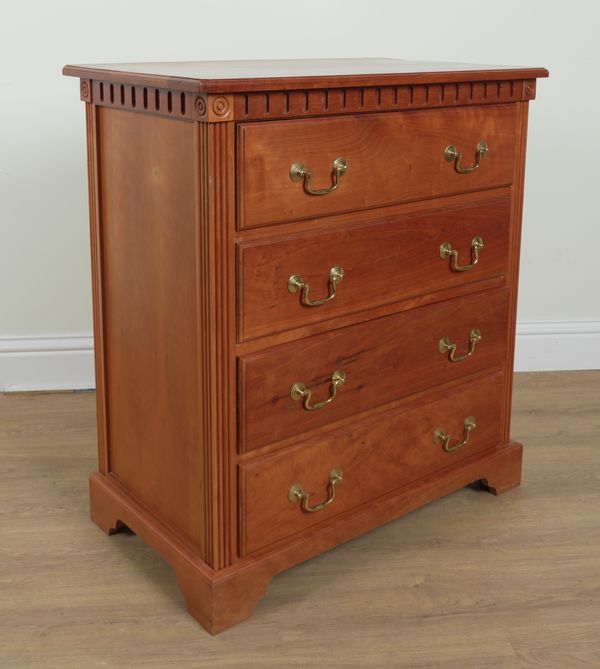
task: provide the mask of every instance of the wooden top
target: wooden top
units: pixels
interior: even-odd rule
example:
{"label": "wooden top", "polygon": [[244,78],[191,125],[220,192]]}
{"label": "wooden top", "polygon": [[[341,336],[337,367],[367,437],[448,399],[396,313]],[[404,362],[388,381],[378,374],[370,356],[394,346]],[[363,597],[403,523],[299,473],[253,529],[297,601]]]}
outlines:
{"label": "wooden top", "polygon": [[393,85],[469,81],[493,81],[511,79],[530,79],[549,76],[545,68],[417,61],[382,58],[356,59],[255,60],[95,64],[97,65],[66,65],[63,70],[64,75],[170,88],[180,90],[213,93],[230,93],[248,91],[267,91],[365,86]]}

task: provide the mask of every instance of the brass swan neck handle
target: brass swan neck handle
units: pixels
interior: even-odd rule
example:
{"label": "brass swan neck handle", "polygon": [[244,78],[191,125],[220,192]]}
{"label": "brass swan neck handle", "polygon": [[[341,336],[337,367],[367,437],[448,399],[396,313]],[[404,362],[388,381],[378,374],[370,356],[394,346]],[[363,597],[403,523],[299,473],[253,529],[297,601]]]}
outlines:
{"label": "brass swan neck handle", "polygon": [[473,328],[470,333],[469,338],[469,347],[466,353],[460,355],[456,355],[457,344],[451,342],[451,340],[447,337],[441,338],[438,345],[438,349],[440,353],[444,354],[448,353],[448,357],[449,361],[454,363],[463,361],[470,357],[474,354],[476,345],[481,341],[482,337],[481,333],[477,328]]}
{"label": "brass swan neck handle", "polygon": [[346,172],[348,168],[348,163],[344,158],[339,157],[334,160],[332,168],[332,182],[331,186],[319,189],[314,189],[311,184],[312,178],[312,172],[306,168],[304,164],[297,162],[291,165],[289,172],[291,180],[295,182],[303,181],[304,190],[307,194],[317,196],[326,195],[333,192],[338,189],[340,183],[340,179]]}
{"label": "brass swan neck handle", "polygon": [[343,370],[336,370],[331,378],[330,385],[330,395],[326,400],[313,404],[310,403],[313,390],[307,387],[301,382],[294,383],[290,391],[290,396],[293,401],[303,400],[303,405],[306,410],[315,410],[320,409],[332,403],[336,396],[338,387],[344,384],[347,376]]}
{"label": "brass swan neck handle", "polygon": [[468,174],[473,172],[480,168],[482,157],[488,153],[489,147],[485,141],[480,141],[476,147],[476,155],[475,164],[464,168],[461,164],[463,153],[459,151],[454,145],[448,145],[444,152],[444,159],[449,162],[454,162],[455,171],[461,174]]}
{"label": "brass swan neck handle", "polygon": [[288,492],[288,499],[292,504],[301,500],[301,508],[303,512],[312,513],[323,509],[329,505],[335,500],[336,492],[335,486],[343,480],[343,473],[340,469],[336,468],[330,471],[328,486],[328,496],[324,501],[313,506],[309,506],[309,500],[311,493],[306,492],[300,484],[295,484],[291,486]]}
{"label": "brass swan neck handle", "polygon": [[311,300],[309,296],[310,286],[301,275],[296,274],[291,276],[288,281],[288,291],[292,293],[301,292],[300,300],[303,305],[311,307],[323,305],[331,301],[335,298],[337,289],[337,284],[341,282],[344,277],[344,271],[342,267],[337,266],[330,269],[328,285],[329,287],[328,295],[324,298],[316,300]]}
{"label": "brass swan neck handle", "polygon": [[478,236],[471,241],[471,263],[464,265],[459,265],[458,260],[458,251],[454,249],[448,241],[441,244],[439,251],[440,258],[444,260],[450,259],[450,270],[456,272],[463,272],[473,268],[479,263],[479,251],[485,246],[482,238]]}
{"label": "brass swan neck handle", "polygon": [[449,445],[452,437],[441,428],[437,428],[434,433],[434,443],[442,446],[444,451],[451,452],[458,450],[464,447],[468,444],[472,430],[476,428],[476,422],[474,416],[469,416],[464,420],[463,436],[463,440],[453,445]]}

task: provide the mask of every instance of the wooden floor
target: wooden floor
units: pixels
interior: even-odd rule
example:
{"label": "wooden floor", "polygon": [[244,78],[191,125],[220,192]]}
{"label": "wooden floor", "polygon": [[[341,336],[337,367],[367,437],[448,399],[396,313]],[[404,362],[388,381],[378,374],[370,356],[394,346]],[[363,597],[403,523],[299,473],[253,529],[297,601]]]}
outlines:
{"label": "wooden floor", "polygon": [[496,498],[471,486],[275,578],[251,620],[212,638],[186,612],[171,569],[134,535],[105,536],[88,519],[86,475],[95,465],[94,397],[92,393],[0,395],[0,667],[57,669],[109,667],[245,669],[264,668],[519,669],[526,667],[553,669],[600,668],[600,372],[517,374],[514,397],[513,437],[526,445],[523,487]]}

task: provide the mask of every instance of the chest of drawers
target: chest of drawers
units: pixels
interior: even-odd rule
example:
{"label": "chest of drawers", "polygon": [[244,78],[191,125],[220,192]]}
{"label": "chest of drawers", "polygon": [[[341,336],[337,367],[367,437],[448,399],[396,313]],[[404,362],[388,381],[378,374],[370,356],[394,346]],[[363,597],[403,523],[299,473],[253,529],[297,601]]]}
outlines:
{"label": "chest of drawers", "polygon": [[171,563],[191,614],[213,634],[249,616],[273,575],[478,479],[496,494],[520,484],[522,446],[510,440],[510,405],[528,102],[545,70],[368,60],[181,63],[67,66],[64,73],[79,78],[81,98],[86,104],[98,423],[99,469],[89,477],[92,519],[108,534],[129,527]]}

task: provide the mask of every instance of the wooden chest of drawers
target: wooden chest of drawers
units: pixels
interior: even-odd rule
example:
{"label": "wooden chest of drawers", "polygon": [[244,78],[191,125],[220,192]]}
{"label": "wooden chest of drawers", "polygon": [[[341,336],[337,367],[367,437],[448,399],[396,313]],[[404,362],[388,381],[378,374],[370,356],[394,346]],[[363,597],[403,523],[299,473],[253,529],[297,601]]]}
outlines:
{"label": "wooden chest of drawers", "polygon": [[369,59],[353,61],[297,61],[66,66],[64,73],[80,77],[81,99],[86,102],[98,411],[99,470],[90,477],[91,516],[108,534],[128,526],[172,565],[191,614],[213,634],[249,616],[274,574],[478,479],[496,494],[520,483],[522,447],[508,436],[528,101],[545,69],[474,67]]}

